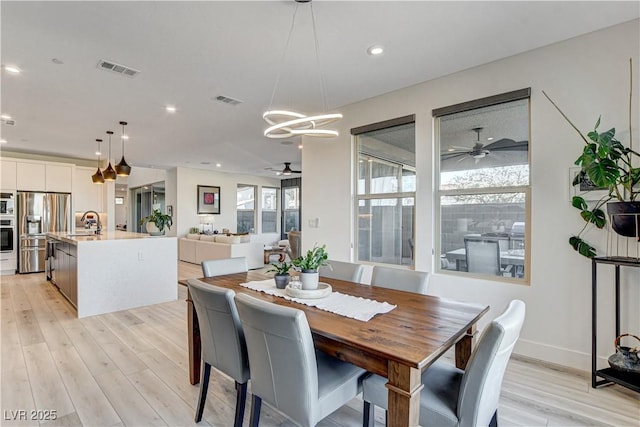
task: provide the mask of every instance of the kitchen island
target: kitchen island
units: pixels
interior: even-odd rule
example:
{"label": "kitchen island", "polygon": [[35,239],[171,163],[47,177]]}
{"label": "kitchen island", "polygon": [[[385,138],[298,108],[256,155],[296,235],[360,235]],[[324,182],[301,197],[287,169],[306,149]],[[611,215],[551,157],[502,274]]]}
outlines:
{"label": "kitchen island", "polygon": [[67,232],[47,233],[49,272],[50,279],[77,309],[79,318],[177,300],[177,242],[175,237],[152,237],[147,234],[118,231],[112,231],[98,235],[85,233],[71,234]]}

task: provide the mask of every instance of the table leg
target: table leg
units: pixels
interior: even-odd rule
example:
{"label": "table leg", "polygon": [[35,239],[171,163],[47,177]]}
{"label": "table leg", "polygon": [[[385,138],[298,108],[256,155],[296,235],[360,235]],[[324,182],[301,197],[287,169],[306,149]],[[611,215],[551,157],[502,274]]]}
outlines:
{"label": "table leg", "polygon": [[421,374],[420,370],[399,363],[394,361],[389,361],[388,366],[388,382],[386,386],[388,389],[388,425],[402,427],[410,427],[419,425],[420,396],[420,392],[423,387],[421,383]]}
{"label": "table leg", "polygon": [[279,262],[283,262],[285,261],[285,257],[286,253],[284,252],[279,252]]}
{"label": "table leg", "polygon": [[188,338],[189,366],[189,380],[192,385],[198,384],[200,380],[201,358],[201,346],[199,326],[197,315],[189,291],[186,298],[187,305],[187,316]]}
{"label": "table leg", "polygon": [[473,346],[473,342],[476,332],[476,326],[474,325],[468,329],[465,335],[455,345],[455,363],[457,368],[464,370],[470,358],[472,351]]}
{"label": "table leg", "polygon": [[269,258],[270,252],[266,250],[264,252],[264,265],[269,264]]}

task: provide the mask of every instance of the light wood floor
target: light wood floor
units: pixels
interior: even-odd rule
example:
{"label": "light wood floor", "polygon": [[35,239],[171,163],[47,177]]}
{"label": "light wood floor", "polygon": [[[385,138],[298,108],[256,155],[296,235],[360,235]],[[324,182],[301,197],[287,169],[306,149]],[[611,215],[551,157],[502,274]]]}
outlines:
{"label": "light wood floor", "polygon": [[[185,288],[179,285],[179,299],[174,302],[77,320],[75,310],[41,274],[1,276],[1,425],[128,426],[166,425],[177,426],[192,425],[199,387],[189,385],[187,372],[186,317]],[[514,358],[510,363],[502,389],[499,415],[502,426],[640,426],[640,395],[617,385],[594,390],[590,386],[587,372],[569,371]],[[233,381],[213,374],[203,420],[199,425],[226,426],[232,425],[234,400]],[[361,401],[357,398],[322,422],[323,426],[361,426]],[[264,405],[261,426],[290,426],[295,425],[281,414]],[[179,278],[200,276],[200,267],[180,262]],[[55,410],[56,420],[32,420],[32,415],[45,417]],[[381,411],[375,415],[380,426],[384,416]],[[15,420],[24,415],[28,420]]]}

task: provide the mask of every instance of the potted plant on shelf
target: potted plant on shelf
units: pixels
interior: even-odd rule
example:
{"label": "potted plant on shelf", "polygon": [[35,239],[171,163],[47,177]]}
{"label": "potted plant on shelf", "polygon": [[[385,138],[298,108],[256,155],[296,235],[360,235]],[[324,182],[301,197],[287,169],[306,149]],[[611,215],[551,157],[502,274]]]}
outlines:
{"label": "potted plant on shelf", "polygon": [[172,216],[167,214],[163,214],[159,209],[154,209],[152,213],[148,216],[140,219],[139,224],[142,225],[146,222],[146,230],[150,235],[154,236],[165,235],[165,226],[168,230],[172,224]]}
{"label": "potted plant on shelf", "polygon": [[276,287],[280,289],[284,289],[288,285],[290,278],[289,269],[293,268],[293,264],[284,261],[279,263],[272,263],[272,268],[266,271],[269,272],[275,272],[274,279],[275,279]]}
{"label": "potted plant on shelf", "polygon": [[329,265],[328,261],[328,254],[326,251],[326,244],[320,247],[314,245],[313,249],[307,251],[306,255],[298,258],[292,261],[293,265],[301,271],[300,277],[302,286],[302,289],[306,290],[317,289],[319,277],[318,268],[321,266],[325,266]]}
{"label": "potted plant on shelf", "polygon": [[[615,137],[616,132],[615,127],[599,134],[600,117],[598,119],[593,130],[584,135],[544,91],[545,96],[582,138],[585,144],[581,154],[575,161],[576,165],[581,166],[581,170],[575,178],[572,185],[577,185],[587,178],[599,189],[604,189],[608,193],[590,207],[582,196],[572,197],[572,206],[579,210],[581,216],[586,223],[580,232],[569,239],[570,245],[583,256],[590,258],[596,256],[596,249],[580,237],[589,227],[594,225],[601,229],[605,227],[607,218],[603,210],[605,204],[614,231],[622,236],[640,238],[640,200],[640,166],[636,167],[640,158],[640,152],[633,150],[631,121],[632,91],[630,89],[629,102],[629,145],[626,146]],[[630,87],[632,76],[632,64],[630,58]]]}

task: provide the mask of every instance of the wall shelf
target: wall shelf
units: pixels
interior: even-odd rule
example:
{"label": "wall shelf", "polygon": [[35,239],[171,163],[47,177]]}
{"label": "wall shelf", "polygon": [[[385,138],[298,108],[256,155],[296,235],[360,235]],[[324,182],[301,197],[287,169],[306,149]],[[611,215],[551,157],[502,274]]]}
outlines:
{"label": "wall shelf", "polygon": [[[620,267],[640,267],[640,259],[636,258],[622,257],[594,257],[592,260],[592,387],[596,388],[601,385],[612,383],[621,385],[637,392],[640,392],[640,374],[625,372],[613,368],[597,369],[597,268],[598,264],[606,264],[615,266],[615,336],[620,336]],[[604,378],[599,381],[598,378]]]}

